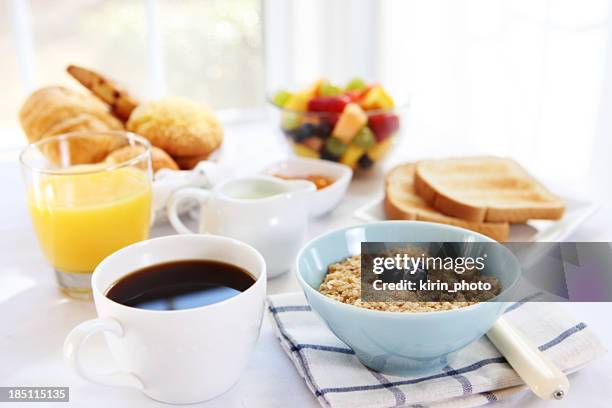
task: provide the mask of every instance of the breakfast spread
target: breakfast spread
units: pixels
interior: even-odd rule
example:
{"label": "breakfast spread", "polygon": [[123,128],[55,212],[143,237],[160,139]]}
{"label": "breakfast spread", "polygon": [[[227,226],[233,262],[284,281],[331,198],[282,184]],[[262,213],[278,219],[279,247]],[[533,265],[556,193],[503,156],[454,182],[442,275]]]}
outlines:
{"label": "breakfast spread", "polygon": [[491,157],[477,157],[460,159],[430,160],[396,166],[386,175],[384,208],[387,219],[420,220],[454,225],[479,232],[501,242],[508,240],[510,223],[523,223],[530,219],[559,219],[565,210],[563,201],[549,192],[516,163],[510,159]]}
{"label": "breakfast spread", "polygon": [[289,180],[305,180],[310,181],[315,184],[317,190],[323,189],[333,184],[335,180],[325,176],[312,174],[307,175],[303,176],[288,176],[281,174],[274,174],[274,176],[282,179]]}
{"label": "breakfast spread", "polygon": [[[127,92],[109,79],[86,68],[70,65],[67,69],[68,73],[81,83],[90,93],[79,92],[60,86],[49,86],[35,91],[22,106],[19,116],[22,127],[29,141],[34,142],[49,137],[76,131],[117,131],[126,129],[145,137],[153,144],[153,165],[155,172],[161,168],[176,169],[192,169],[202,160],[209,158],[212,153],[219,148],[223,140],[223,128],[213,112],[201,104],[182,98],[166,98],[156,101],[140,103]],[[115,154],[116,149],[125,147],[110,143],[111,139],[102,135],[85,143],[73,143],[69,149],[72,163],[95,163],[107,159],[112,162],[131,153],[125,150]],[[56,163],[60,160],[58,151],[45,151]]]}
{"label": "breakfast spread", "polygon": [[330,160],[345,164],[354,169],[368,169],[376,162],[391,148],[392,138],[399,129],[400,121],[393,99],[380,84],[367,84],[357,77],[343,87],[333,84],[327,80],[319,80],[305,89],[296,92],[278,91],[273,99],[273,103],[281,109],[281,128],[285,135],[292,141],[294,150],[300,156]]}
{"label": "breakfast spread", "polygon": [[[370,369],[393,375],[412,375],[415,368],[431,369],[493,328],[506,307],[497,297],[519,280],[520,272],[509,252],[491,252],[492,267],[466,265],[465,257],[449,256],[450,262],[429,265],[424,248],[407,242],[422,242],[421,237],[434,237],[446,243],[479,242],[508,241],[511,225],[535,219],[560,220],[566,208],[564,203],[513,160],[499,157],[474,157],[425,160],[395,166],[384,177],[384,212],[387,219],[424,222],[381,222],[329,232],[302,246],[311,219],[330,212],[343,198],[355,169],[368,170],[386,154],[400,128],[400,117],[393,99],[383,86],[355,78],[342,87],[322,78],[299,92],[279,91],[272,100],[281,111],[281,127],[299,157],[277,163],[261,175],[229,178],[196,186],[173,185],[162,196],[169,222],[180,235],[148,240],[153,192],[150,169],[194,170],[190,172],[163,172],[158,175],[171,174],[210,176],[199,162],[211,158],[224,142],[223,126],[209,108],[185,98],[169,97],[142,103],[114,82],[87,68],[70,65],[66,71],[90,92],[86,93],[59,86],[44,87],[32,93],[21,108],[19,119],[30,144],[21,157],[28,186],[27,204],[42,251],[51,263],[64,293],[78,298],[93,295],[101,317],[77,326],[66,338],[65,356],[85,379],[93,380],[79,365],[78,351],[87,338],[98,331],[116,332],[124,326],[133,334],[108,343],[112,353],[124,357],[122,364],[135,374],[117,380],[100,374],[94,382],[125,385],[141,389],[153,399],[174,403],[192,403],[217,396],[237,381],[259,334],[267,278],[277,277],[297,265],[297,277],[312,310],[318,313],[338,338],[354,351],[353,356]],[[366,245],[405,242],[375,259],[390,259],[401,254],[425,262],[418,267],[392,266],[373,272],[377,278],[389,271],[390,281],[372,279],[367,262],[373,258]],[[185,205],[200,204],[195,232],[179,218]],[[217,371],[218,385],[206,387],[205,369],[190,362],[207,359]],[[183,354],[161,353],[143,358],[131,358],[135,350],[178,349]],[[389,297],[368,297],[369,286],[392,288]],[[53,164],[49,172],[28,160],[28,153]],[[422,284],[415,289],[407,289],[416,279]],[[365,313],[362,309],[399,314]],[[144,388],[140,379],[156,386]],[[509,355],[520,347],[511,344]],[[465,323],[472,318],[479,327]],[[528,365],[539,361],[536,355]]]}

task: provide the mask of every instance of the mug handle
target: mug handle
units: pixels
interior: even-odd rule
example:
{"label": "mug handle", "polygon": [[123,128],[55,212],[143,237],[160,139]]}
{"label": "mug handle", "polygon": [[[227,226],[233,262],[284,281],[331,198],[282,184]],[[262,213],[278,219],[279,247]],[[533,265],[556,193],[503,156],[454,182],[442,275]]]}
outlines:
{"label": "mug handle", "polygon": [[183,234],[190,234],[195,232],[188,228],[180,219],[178,212],[178,206],[184,201],[188,199],[196,199],[201,207],[210,198],[210,192],[199,188],[184,188],[171,194],[166,205],[167,211],[167,216],[171,224],[178,233]]}
{"label": "mug handle", "polygon": [[80,357],[81,349],[88,339],[95,334],[102,332],[108,332],[118,337],[122,337],[124,333],[123,329],[117,320],[110,318],[97,318],[83,322],[71,330],[64,343],[63,350],[64,360],[83,378],[91,382],[102,385],[128,387],[143,390],[144,386],[140,379],[135,375],[131,373],[121,371],[117,371],[109,373],[97,373],[89,370],[83,365]]}

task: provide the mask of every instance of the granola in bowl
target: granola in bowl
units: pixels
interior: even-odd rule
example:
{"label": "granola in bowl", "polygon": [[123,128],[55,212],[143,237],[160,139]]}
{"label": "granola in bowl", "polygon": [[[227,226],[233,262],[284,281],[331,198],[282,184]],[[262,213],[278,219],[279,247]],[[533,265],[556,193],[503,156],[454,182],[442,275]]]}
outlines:
{"label": "granola in bowl", "polygon": [[[472,294],[461,291],[450,293],[435,291],[413,291],[401,293],[401,298],[396,301],[363,301],[361,295],[361,255],[355,255],[329,265],[327,273],[319,288],[320,293],[335,300],[358,307],[375,310],[397,312],[429,312],[451,310],[463,308],[497,296],[501,291],[501,286],[497,278],[483,275],[475,271],[470,271],[462,277],[471,281],[480,280],[490,282],[492,287],[491,291]],[[431,270],[427,272],[427,278],[436,281],[440,280],[448,282],[457,281],[457,276],[453,270]],[[412,249],[403,250],[414,253]]]}

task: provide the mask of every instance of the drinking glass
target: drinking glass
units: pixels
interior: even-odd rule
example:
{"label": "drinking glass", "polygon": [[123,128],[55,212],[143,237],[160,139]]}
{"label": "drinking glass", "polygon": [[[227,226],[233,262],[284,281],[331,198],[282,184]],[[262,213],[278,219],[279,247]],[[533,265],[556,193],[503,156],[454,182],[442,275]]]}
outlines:
{"label": "drinking glass", "polygon": [[[35,232],[44,255],[53,267],[61,290],[69,296],[88,299],[91,295],[91,274],[99,262],[112,253],[130,244],[147,238],[151,221],[152,179],[150,143],[145,139],[129,132],[111,132],[88,131],[71,133],[43,139],[26,147],[20,155],[20,159],[27,188],[27,204]],[[117,158],[124,157],[123,161],[106,159],[109,153],[117,149],[126,149]]]}

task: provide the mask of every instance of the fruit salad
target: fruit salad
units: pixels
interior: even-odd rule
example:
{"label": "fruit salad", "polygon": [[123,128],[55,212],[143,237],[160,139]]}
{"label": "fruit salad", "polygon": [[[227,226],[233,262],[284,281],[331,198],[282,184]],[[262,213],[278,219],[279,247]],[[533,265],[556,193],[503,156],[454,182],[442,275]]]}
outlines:
{"label": "fruit salad", "polygon": [[337,161],[356,169],[368,169],[386,153],[391,146],[393,137],[399,129],[400,119],[396,111],[393,99],[381,85],[374,83],[370,84],[359,78],[354,78],[342,87],[327,80],[319,80],[305,89],[294,92],[283,90],[276,93],[273,98],[274,105],[281,109],[281,130],[292,142],[295,153],[300,156]]}

